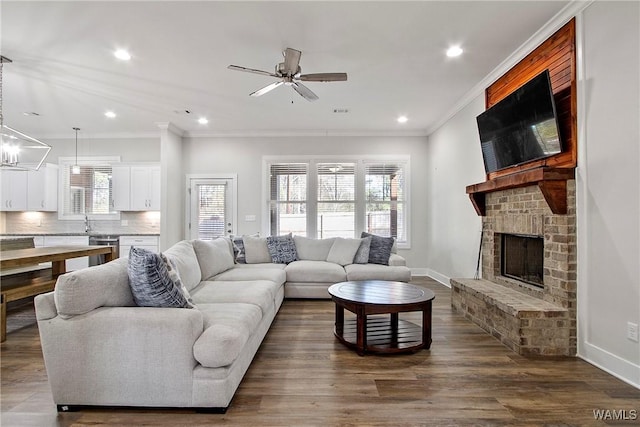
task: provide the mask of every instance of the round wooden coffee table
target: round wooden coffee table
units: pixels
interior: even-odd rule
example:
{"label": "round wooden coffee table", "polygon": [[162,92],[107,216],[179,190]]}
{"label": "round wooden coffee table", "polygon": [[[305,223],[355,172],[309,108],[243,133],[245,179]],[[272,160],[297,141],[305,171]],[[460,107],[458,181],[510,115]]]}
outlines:
{"label": "round wooden coffee table", "polygon": [[[432,305],[435,294],[430,290],[402,282],[368,280],[358,281],[340,282],[329,287],[328,291],[336,306],[334,335],[345,345],[356,350],[359,355],[367,353],[390,353],[413,352],[423,348],[431,348],[431,327]],[[408,321],[399,319],[399,313],[422,311],[422,327]],[[355,314],[357,319],[349,319],[345,321],[344,314],[345,309]],[[390,316],[373,316],[387,314]]]}

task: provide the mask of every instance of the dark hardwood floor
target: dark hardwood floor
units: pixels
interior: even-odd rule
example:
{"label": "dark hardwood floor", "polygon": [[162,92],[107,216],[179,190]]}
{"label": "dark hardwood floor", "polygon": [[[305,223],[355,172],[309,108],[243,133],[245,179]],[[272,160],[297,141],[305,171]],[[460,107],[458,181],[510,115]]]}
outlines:
{"label": "dark hardwood floor", "polygon": [[[57,414],[49,389],[32,306],[10,310],[8,340],[1,347],[2,388],[1,393],[2,426],[74,426],[91,425],[150,426],[238,425],[249,426],[493,426],[542,426],[640,425],[640,391],[577,358],[562,358],[550,360],[528,359],[513,353],[479,328],[451,310],[449,289],[427,278],[415,278],[413,283],[433,290],[436,294],[433,316],[433,343],[430,349],[407,355],[361,357],[338,342],[333,336],[334,306],[330,300],[286,300],[235,396],[227,414],[206,414],[188,410],[92,409],[74,413]],[[628,419],[600,421],[593,416],[596,410],[609,410],[609,416]],[[419,314],[410,313],[405,318],[419,323]]]}

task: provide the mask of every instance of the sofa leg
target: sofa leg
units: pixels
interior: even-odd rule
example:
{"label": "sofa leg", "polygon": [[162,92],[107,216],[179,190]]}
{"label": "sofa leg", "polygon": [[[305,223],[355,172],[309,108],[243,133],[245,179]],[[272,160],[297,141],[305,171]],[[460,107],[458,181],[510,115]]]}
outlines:
{"label": "sofa leg", "polygon": [[198,407],[200,408],[196,408],[196,412],[198,413],[217,414],[225,414],[227,411],[228,407],[216,407],[204,408]]}
{"label": "sofa leg", "polygon": [[57,411],[60,412],[78,412],[81,408],[77,406],[69,405],[57,405]]}

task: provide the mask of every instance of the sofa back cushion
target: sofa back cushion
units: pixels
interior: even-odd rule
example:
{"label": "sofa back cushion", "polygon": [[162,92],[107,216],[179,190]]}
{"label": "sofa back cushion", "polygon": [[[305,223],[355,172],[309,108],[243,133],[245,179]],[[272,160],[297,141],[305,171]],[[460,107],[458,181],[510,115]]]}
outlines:
{"label": "sofa back cushion", "polygon": [[272,259],[268,249],[267,243],[267,239],[265,238],[249,236],[243,236],[243,240],[245,253],[246,264],[266,263],[270,263]]}
{"label": "sofa back cushion", "polygon": [[229,269],[233,268],[234,264],[232,243],[230,239],[222,237],[211,241],[194,240],[193,245],[200,267],[202,280],[207,280]]}
{"label": "sofa back cushion", "polygon": [[136,305],[131,292],[127,271],[128,260],[124,257],[108,263],[67,273],[59,276],[55,288],[54,295],[57,311],[61,317],[66,318],[76,315],[83,314],[102,306],[115,307]]}
{"label": "sofa back cushion", "polygon": [[170,259],[178,271],[180,277],[187,290],[190,291],[194,288],[201,282],[202,278],[201,272],[197,257],[191,241],[184,240],[175,244],[164,252],[165,256]]}
{"label": "sofa back cushion", "polygon": [[353,263],[356,254],[362,243],[362,239],[345,238],[337,237],[334,242],[330,250],[326,260],[333,263],[339,264],[343,266]]}
{"label": "sofa back cushion", "polygon": [[318,239],[314,239],[301,236],[294,236],[294,240],[296,248],[297,256],[298,260],[326,261],[330,250],[334,242],[335,238]]}

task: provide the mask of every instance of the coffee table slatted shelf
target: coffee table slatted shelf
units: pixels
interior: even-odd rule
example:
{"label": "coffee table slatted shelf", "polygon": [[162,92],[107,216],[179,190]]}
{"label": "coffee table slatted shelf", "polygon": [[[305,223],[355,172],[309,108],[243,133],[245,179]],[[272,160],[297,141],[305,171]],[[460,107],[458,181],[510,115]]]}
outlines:
{"label": "coffee table slatted shelf", "polygon": [[[400,350],[408,350],[414,348],[421,348],[422,342],[422,328],[414,323],[400,319],[398,322],[398,329],[394,337],[394,332],[390,320],[387,316],[369,316],[367,319],[367,346],[370,351],[373,350],[378,353],[393,352]],[[344,340],[357,347],[357,322],[355,318],[353,319],[345,319],[343,335]]]}

